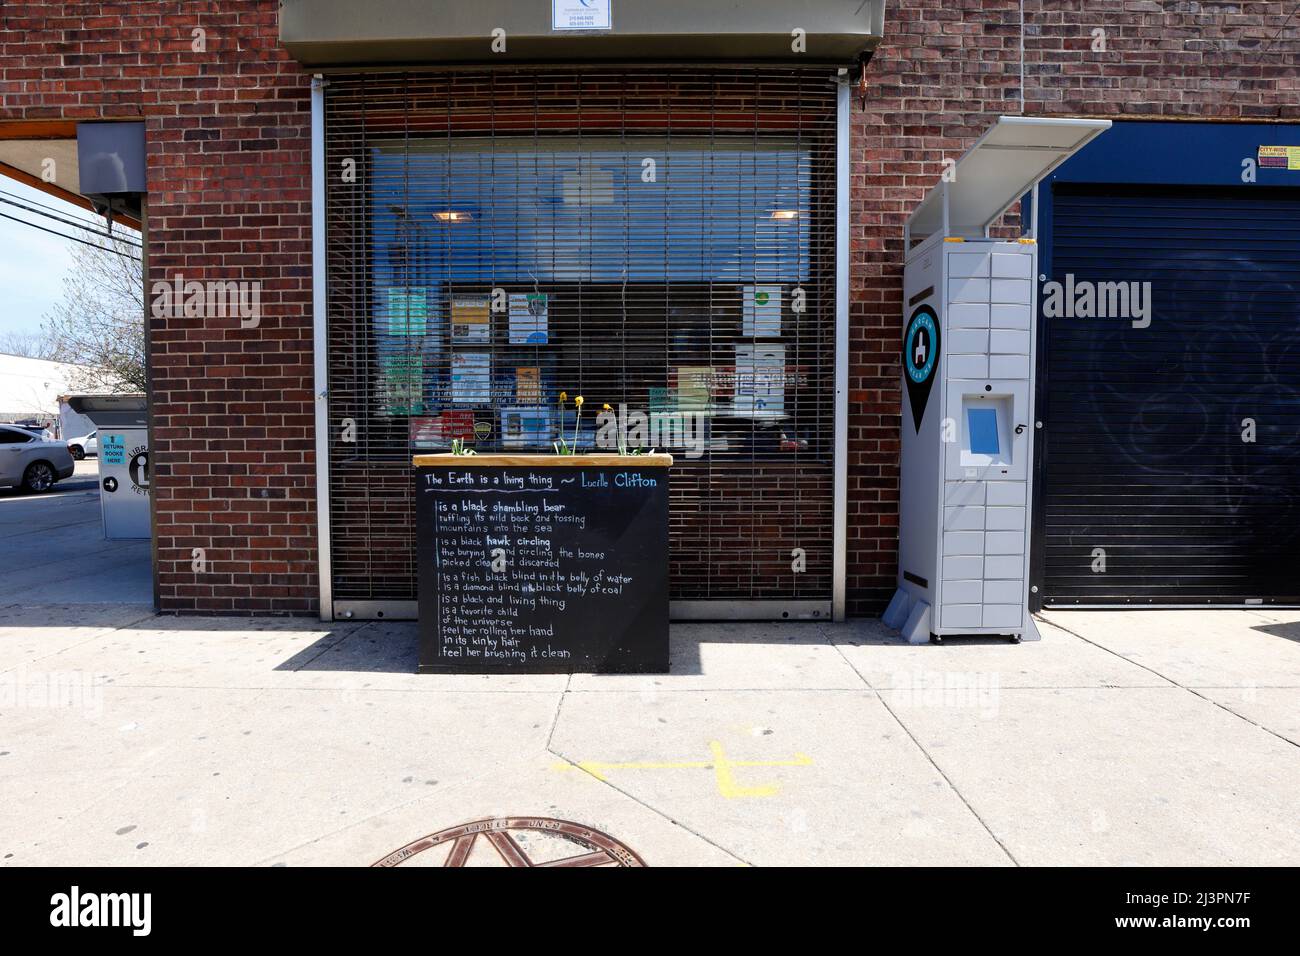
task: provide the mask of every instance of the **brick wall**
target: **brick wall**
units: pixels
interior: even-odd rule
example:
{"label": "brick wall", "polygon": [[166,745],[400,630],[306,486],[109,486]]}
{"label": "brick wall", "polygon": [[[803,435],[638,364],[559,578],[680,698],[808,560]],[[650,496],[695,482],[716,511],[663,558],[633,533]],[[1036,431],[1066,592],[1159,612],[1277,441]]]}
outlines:
{"label": "brick wall", "polygon": [[[155,2],[5,3],[0,10],[0,120],[131,118],[146,122],[149,256],[145,290],[180,273],[187,280],[260,281],[261,315],[259,327],[243,329],[238,319],[150,318],[154,408],[153,479],[161,606],[166,611],[306,613],[315,610],[315,533],[310,278],[310,80],[278,47],[278,4],[272,0],[248,2]],[[197,574],[191,567],[193,548],[204,548],[207,570]],[[205,30],[203,51],[195,51],[195,28]]]}
{"label": "brick wall", "polygon": [[[275,0],[5,4],[0,14],[0,120],[143,118],[148,129],[150,283],[168,278],[260,280],[263,314],[258,329],[242,329],[238,320],[151,319],[155,421],[154,478],[162,607],[170,611],[307,613],[315,610],[315,528],[311,390],[309,112],[307,76],[278,48]],[[1025,113],[1145,118],[1285,120],[1300,119],[1297,59],[1300,20],[1288,20],[1293,3],[1024,0],[1023,52],[1020,0],[904,0],[887,6],[886,40],[868,69],[865,93],[854,96],[849,596],[852,613],[876,613],[892,591],[896,564],[902,232],[905,215],[939,175],[943,158],[956,158],[998,113]],[[192,547],[205,548],[209,571],[195,575],[190,566]],[[194,28],[206,30],[206,53],[192,50]]]}

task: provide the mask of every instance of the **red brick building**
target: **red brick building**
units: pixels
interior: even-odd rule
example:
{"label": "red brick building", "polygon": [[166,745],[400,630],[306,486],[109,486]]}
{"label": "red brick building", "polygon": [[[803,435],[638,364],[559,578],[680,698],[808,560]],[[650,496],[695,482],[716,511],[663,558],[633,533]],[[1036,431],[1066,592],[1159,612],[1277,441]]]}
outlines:
{"label": "red brick building", "polygon": [[[233,316],[216,321],[150,317],[157,602],[163,612],[313,614],[320,610],[313,340],[312,75],[282,44],[278,2],[6,3],[0,13],[0,140],[66,142],[84,120],[143,120],[147,144],[146,288],[175,276],[260,282],[261,318],[255,329]],[[886,8],[882,40],[850,91],[851,173],[845,597],[849,614],[879,613],[894,588],[897,565],[902,250],[904,219],[941,173],[999,114],[1271,123],[1300,120],[1300,24],[1286,3],[1043,2],[912,0]],[[537,96],[538,85],[506,90],[520,67],[494,61],[505,97]],[[370,478],[366,500],[347,507],[384,511],[395,499],[382,494],[383,479]],[[824,589],[831,570],[830,541],[815,546]],[[439,67],[433,62],[408,65],[410,75]],[[194,571],[194,549],[204,552],[205,572]],[[482,96],[482,90],[453,86],[459,96]],[[773,525],[799,521],[777,509]],[[437,115],[439,104],[423,101],[424,116]],[[752,519],[739,514],[719,520],[741,525]],[[355,103],[338,124],[365,111]],[[335,537],[349,532],[336,514]]]}

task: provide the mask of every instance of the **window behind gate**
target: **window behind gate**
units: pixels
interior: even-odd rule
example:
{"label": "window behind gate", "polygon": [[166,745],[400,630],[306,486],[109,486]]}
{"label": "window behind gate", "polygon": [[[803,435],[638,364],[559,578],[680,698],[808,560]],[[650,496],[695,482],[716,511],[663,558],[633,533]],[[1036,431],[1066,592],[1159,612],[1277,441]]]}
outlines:
{"label": "window behind gate", "polygon": [[416,596],[411,452],[446,450],[457,440],[480,451],[550,451],[561,439],[583,451],[666,450],[677,458],[672,477],[672,588],[675,601],[829,602],[831,589],[835,240],[835,86],[828,71],[705,69],[690,72],[614,71],[343,75],[330,78],[326,93],[330,488],[334,601],[405,602]]}

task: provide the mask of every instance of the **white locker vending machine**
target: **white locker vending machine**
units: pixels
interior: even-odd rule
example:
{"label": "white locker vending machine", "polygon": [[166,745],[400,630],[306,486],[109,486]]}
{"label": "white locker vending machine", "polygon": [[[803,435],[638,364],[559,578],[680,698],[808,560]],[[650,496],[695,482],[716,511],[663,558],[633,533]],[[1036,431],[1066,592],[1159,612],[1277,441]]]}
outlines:
{"label": "white locker vending machine", "polygon": [[1110,126],[1110,121],[1001,117],[923,200],[906,225],[902,355],[903,376],[899,567],[897,589],[883,619],[916,644],[952,635],[1007,635],[1017,641],[1039,639],[1028,605],[1032,452],[1036,422],[1033,414],[1038,250],[1033,208],[1023,237],[1011,240],[990,238],[992,223],[1062,162]]}

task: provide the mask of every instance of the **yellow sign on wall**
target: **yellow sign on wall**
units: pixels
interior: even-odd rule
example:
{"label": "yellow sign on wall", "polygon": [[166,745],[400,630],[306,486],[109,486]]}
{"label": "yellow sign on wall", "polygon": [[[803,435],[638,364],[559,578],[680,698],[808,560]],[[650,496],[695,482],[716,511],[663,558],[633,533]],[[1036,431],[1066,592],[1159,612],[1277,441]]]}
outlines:
{"label": "yellow sign on wall", "polygon": [[1294,145],[1261,145],[1258,149],[1258,165],[1262,168],[1285,168],[1289,170],[1300,170],[1300,146]]}

